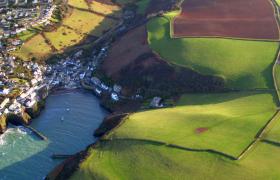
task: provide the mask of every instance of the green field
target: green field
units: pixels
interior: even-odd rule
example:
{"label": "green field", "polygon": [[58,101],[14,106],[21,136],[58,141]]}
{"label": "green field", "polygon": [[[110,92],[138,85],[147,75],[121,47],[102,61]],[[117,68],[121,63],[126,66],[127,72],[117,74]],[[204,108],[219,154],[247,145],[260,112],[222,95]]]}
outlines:
{"label": "green field", "polygon": [[280,6],[280,0],[275,0],[278,5]]}
{"label": "green field", "polygon": [[103,143],[90,151],[90,155],[81,165],[79,170],[75,172],[71,179],[73,180],[84,179],[233,179],[259,180],[268,179],[279,179],[280,175],[279,167],[280,155],[280,148],[272,145],[261,143],[257,147],[247,158],[240,161],[231,161],[214,154],[188,151],[158,145],[146,142],[124,141],[125,140],[118,141],[114,141]]}
{"label": "green field", "polygon": [[39,34],[33,37],[29,40],[17,51],[13,52],[13,55],[17,56],[24,60],[29,60],[33,57],[35,57],[38,59],[44,58],[49,55],[48,54],[52,52],[51,49],[44,39],[41,34]]}
{"label": "green field", "polygon": [[89,8],[86,2],[86,0],[68,0],[68,4],[75,7],[84,9],[88,9]]}
{"label": "green field", "polygon": [[262,42],[238,40],[206,38],[186,38],[174,39],[170,38],[170,23],[168,19],[162,17],[160,18],[156,18],[150,21],[147,26],[148,32],[148,40],[152,49],[159,53],[161,57],[170,62],[176,64],[192,68],[202,73],[221,76],[227,81],[227,87],[244,89],[265,88],[273,88],[273,82],[271,73],[277,50],[278,44],[277,42]]}
{"label": "green field", "polygon": [[[280,157],[280,147],[271,143],[258,140],[267,140],[280,143],[280,112],[275,116],[279,102],[278,96],[274,90],[273,67],[278,48],[278,42],[268,42],[243,40],[208,38],[171,38],[170,25],[170,19],[177,15],[179,11],[166,14],[165,17],[156,17],[147,23],[148,41],[152,49],[168,62],[191,68],[204,74],[222,76],[226,81],[227,87],[246,91],[211,94],[186,94],[182,96],[174,107],[138,112],[132,114],[125,118],[122,124],[101,139],[94,148],[90,148],[88,156],[80,165],[79,169],[70,178],[74,180],[83,179],[247,179],[251,180],[280,179],[279,163]],[[255,139],[259,137],[252,147],[241,160],[231,160],[228,156],[238,157]],[[274,73],[276,84],[280,84],[280,66],[276,64]],[[269,121],[270,122],[266,129],[262,131]],[[258,136],[261,131],[264,136]],[[272,118],[277,121],[270,121]]]}
{"label": "green field", "polygon": [[[272,118],[276,110],[274,99],[274,95],[267,93],[260,94],[242,93],[225,93],[227,94],[184,95],[176,107],[142,112],[136,113],[132,115],[117,129],[110,134],[108,138],[121,138],[153,140],[186,147],[200,149],[210,149],[215,150],[237,157],[253,140],[258,131],[265,125],[268,120]],[[203,132],[196,132],[202,129],[208,129]]]}
{"label": "green field", "polygon": [[46,32],[45,35],[51,42],[51,43],[56,49],[60,51],[61,50],[64,48],[66,48],[76,44],[76,43],[81,41],[83,37],[82,35],[77,33],[73,30],[70,29],[66,27],[61,26],[54,31],[50,32]]}
{"label": "green field", "polygon": [[269,141],[278,143],[280,146],[280,112],[277,116],[277,122],[276,120],[269,132],[265,135],[264,139],[266,140],[270,140]]}
{"label": "green field", "polygon": [[103,3],[102,3],[95,1],[93,1],[89,3],[90,7],[90,8],[92,11],[100,13],[106,15],[112,15],[116,17],[120,17],[121,15],[120,7],[116,5],[110,5]]}

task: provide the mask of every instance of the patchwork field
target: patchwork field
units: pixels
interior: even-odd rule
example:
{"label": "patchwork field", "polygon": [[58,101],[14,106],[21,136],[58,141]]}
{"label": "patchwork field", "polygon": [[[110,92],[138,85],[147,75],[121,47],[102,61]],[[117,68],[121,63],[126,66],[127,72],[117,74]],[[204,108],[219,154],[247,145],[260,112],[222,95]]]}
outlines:
{"label": "patchwork field", "polygon": [[85,9],[89,9],[88,4],[87,5],[86,0],[68,0],[68,4],[75,7]]}
{"label": "patchwork field", "polygon": [[177,37],[218,37],[216,36],[223,37],[248,38],[257,39],[262,39],[279,40],[279,31],[275,16],[274,15],[274,9],[270,0],[234,0],[236,1],[228,0],[185,0],[182,5],[182,12],[174,21],[174,36]]}
{"label": "patchwork field", "polygon": [[105,15],[111,15],[109,14],[116,16],[116,17],[121,15],[121,13],[117,13],[121,10],[119,6],[110,4],[102,3],[94,0],[89,2],[90,7],[89,7],[92,11],[104,14]]}
{"label": "patchwork field", "polygon": [[14,55],[17,56],[21,57],[24,60],[28,60],[32,57],[35,57],[39,59],[46,57],[48,54],[52,52],[51,48],[46,42],[42,35],[39,34],[33,37],[23,45],[19,51],[14,52]]}
{"label": "patchwork field", "polygon": [[69,28],[62,26],[60,27],[54,31],[50,32],[46,32],[44,33],[46,37],[46,38],[50,40],[52,45],[58,50],[62,50],[63,49],[71,46],[74,45],[81,40],[82,40],[83,37],[82,34],[79,34],[73,30]]}
{"label": "patchwork field", "polygon": [[103,142],[95,148],[90,150],[89,157],[82,163],[80,167],[73,175],[70,179],[74,180],[83,179],[233,179],[261,180],[264,179],[278,179],[280,175],[279,167],[278,164],[280,160],[280,148],[268,144],[260,143],[252,153],[247,158],[240,161],[231,161],[214,154],[199,152],[195,152],[172,148],[147,142],[142,142],[119,140],[121,141],[113,140],[114,141]]}
{"label": "patchwork field", "polygon": [[176,107],[163,109],[140,112],[129,116],[122,125],[109,135],[109,139],[120,139],[125,138],[134,139],[151,140],[173,144],[185,147],[199,149],[210,149],[215,150],[237,157],[254,139],[259,130],[265,125],[268,120],[272,118],[276,110],[276,106],[274,100],[274,95],[267,93],[262,94],[240,93],[228,93],[224,94],[185,95],[180,100]]}
{"label": "patchwork field", "polygon": [[[17,51],[13,54],[25,60],[29,60],[33,57],[38,59],[42,59],[48,57],[49,53],[54,51],[49,51],[49,49],[56,50],[57,53],[62,52],[66,48],[76,45],[82,41],[86,37],[91,36],[95,38],[99,37],[119,23],[120,22],[116,19],[109,16],[114,15],[114,13],[118,13],[119,7],[114,5],[102,4],[97,2],[93,2],[94,6],[98,5],[97,9],[101,10],[105,14],[99,14],[94,12],[88,9],[90,8],[86,2],[81,0],[71,0],[68,2],[72,8],[71,14],[63,19],[61,25],[50,32],[43,32],[44,36],[43,35],[44,41],[41,36],[42,35],[37,35],[33,38],[29,40]],[[41,53],[37,53],[37,47],[35,48],[26,47],[33,43],[37,43],[39,45],[39,49],[47,49]],[[47,44],[45,43],[32,42],[35,39],[39,39],[43,41],[49,43]],[[22,38],[27,39],[29,38],[29,34],[21,36]],[[28,49],[28,52],[25,50]]]}
{"label": "patchwork field", "polygon": [[[158,53],[162,58],[172,63],[192,68],[202,73],[221,76],[226,80],[228,87],[233,88],[245,89],[264,88],[273,88],[273,80],[271,75],[273,63],[274,63],[278,46],[278,42],[265,42],[236,40],[222,39],[206,38],[178,38],[172,39],[170,36],[170,21],[164,17],[156,18],[150,21],[147,26],[148,32],[148,40],[152,49]],[[167,17],[176,15],[176,13],[167,14]]]}
{"label": "patchwork field", "polygon": [[[250,180],[279,179],[280,173],[278,164],[280,159],[280,114],[278,110],[279,100],[275,88],[274,79],[277,87],[280,82],[280,65],[276,65],[273,73],[273,67],[278,51],[279,43],[275,42],[213,38],[172,38],[172,34],[176,33],[176,22],[181,19],[185,21],[189,19],[190,24],[182,22],[177,25],[184,26],[184,30],[189,30],[202,36],[205,30],[211,33],[204,36],[215,37],[216,33],[239,38],[278,39],[279,34],[273,12],[273,8],[268,0],[244,1],[218,0],[214,1],[196,0],[186,0],[183,5],[183,13],[175,21],[173,30],[171,22],[174,17],[178,15],[178,10],[150,20],[147,25],[148,39],[149,46],[163,59],[172,64],[190,68],[198,72],[209,75],[216,75],[225,79],[227,87],[241,90],[214,94],[185,94],[180,97],[174,107],[136,112],[127,116],[121,124],[106,135],[93,147],[88,151],[88,155],[70,178],[74,180],[79,179],[246,179]],[[124,67],[141,64],[136,60],[140,53],[148,52],[149,48],[143,39],[146,35],[143,31],[143,27],[139,27],[114,43],[103,67],[108,75],[120,74]],[[237,30],[228,32],[227,22],[231,22],[229,27]],[[145,62],[142,57],[141,63],[148,66],[151,60]],[[241,159],[235,160],[245,150],[245,155]],[[140,66],[135,66],[139,69],[145,69]],[[138,76],[135,70],[133,76]],[[129,48],[121,45],[128,44]],[[194,8],[188,8],[189,4]],[[128,2],[123,0],[118,2]],[[188,13],[185,13],[187,7]],[[190,31],[181,31],[185,33]]]}
{"label": "patchwork field", "polygon": [[115,25],[116,21],[114,20],[108,19],[103,16],[100,16],[86,11],[82,11],[77,9],[74,9],[70,17],[64,19],[63,24],[64,25],[68,26],[80,32],[81,33],[93,35],[98,36],[102,35],[102,31],[106,30],[110,28]]}

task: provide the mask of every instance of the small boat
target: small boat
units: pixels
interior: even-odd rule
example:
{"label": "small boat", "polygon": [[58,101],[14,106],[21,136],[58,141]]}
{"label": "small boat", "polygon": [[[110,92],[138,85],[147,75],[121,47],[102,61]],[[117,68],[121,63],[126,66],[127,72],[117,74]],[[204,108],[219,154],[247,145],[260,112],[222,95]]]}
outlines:
{"label": "small boat", "polygon": [[65,109],[68,111],[70,111],[70,108]]}
{"label": "small boat", "polygon": [[62,115],[61,120],[62,121],[64,121],[64,117]]}

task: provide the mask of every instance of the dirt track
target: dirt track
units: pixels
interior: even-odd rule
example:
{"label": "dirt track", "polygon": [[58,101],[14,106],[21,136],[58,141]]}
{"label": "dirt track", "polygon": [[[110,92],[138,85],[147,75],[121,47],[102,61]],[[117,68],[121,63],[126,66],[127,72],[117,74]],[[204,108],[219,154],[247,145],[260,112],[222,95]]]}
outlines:
{"label": "dirt track", "polygon": [[279,40],[279,32],[276,20],[274,14],[273,6],[269,0],[185,0],[182,6],[182,12],[174,21],[174,36],[179,37],[216,36],[239,38],[266,39],[269,40]]}

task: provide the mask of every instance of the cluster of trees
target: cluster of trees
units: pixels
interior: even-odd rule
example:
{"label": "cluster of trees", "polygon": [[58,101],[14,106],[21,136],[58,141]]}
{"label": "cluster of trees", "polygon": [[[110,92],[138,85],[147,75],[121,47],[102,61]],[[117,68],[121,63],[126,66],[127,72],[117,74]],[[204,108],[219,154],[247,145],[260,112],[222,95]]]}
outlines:
{"label": "cluster of trees", "polygon": [[220,92],[225,90],[224,86],[225,82],[222,78],[208,75],[203,75],[193,70],[169,64],[162,60],[151,52],[140,55],[134,62],[136,62],[127,66],[122,69],[118,78],[117,82],[131,92],[135,92],[140,89],[144,96],[148,98],[148,97],[159,96],[166,97],[175,96],[179,94],[185,93],[204,92]]}

